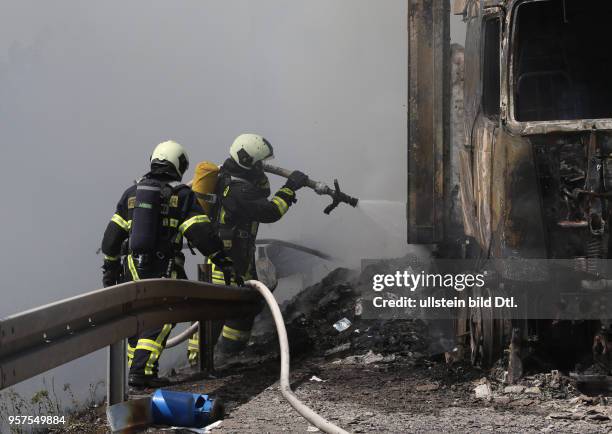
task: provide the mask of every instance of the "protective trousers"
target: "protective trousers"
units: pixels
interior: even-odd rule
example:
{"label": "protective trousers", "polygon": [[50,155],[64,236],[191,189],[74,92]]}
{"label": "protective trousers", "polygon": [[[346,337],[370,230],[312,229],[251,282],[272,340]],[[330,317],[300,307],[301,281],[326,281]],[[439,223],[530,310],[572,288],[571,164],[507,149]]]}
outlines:
{"label": "protective trousers", "polygon": [[148,330],[136,336],[128,338],[128,364],[130,368],[130,375],[147,376],[157,376],[158,372],[158,362],[169,335],[174,325],[166,323],[163,327],[152,330]]}
{"label": "protective trousers", "polygon": [[[136,336],[133,336],[128,339],[127,354],[128,358],[129,374],[137,376],[152,376],[156,377],[158,373],[159,360],[174,324],[167,323],[160,328],[145,331]],[[156,264],[149,267],[139,268],[136,264],[132,256],[128,255],[126,262],[126,266],[127,270],[125,274],[129,280],[134,281],[147,278],[158,278],[162,276],[165,271],[165,264]],[[179,270],[178,275],[184,274],[184,270]]]}

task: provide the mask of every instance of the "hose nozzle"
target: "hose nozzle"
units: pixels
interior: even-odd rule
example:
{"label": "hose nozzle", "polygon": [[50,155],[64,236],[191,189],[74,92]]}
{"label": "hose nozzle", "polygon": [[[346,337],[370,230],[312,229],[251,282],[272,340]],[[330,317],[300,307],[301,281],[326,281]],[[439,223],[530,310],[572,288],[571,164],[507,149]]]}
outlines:
{"label": "hose nozzle", "polygon": [[327,187],[328,191],[325,193],[331,196],[333,200],[331,204],[327,206],[324,210],[324,214],[329,214],[341,203],[345,203],[351,205],[352,207],[356,207],[358,203],[358,199],[354,197],[348,195],[340,190],[338,179],[334,179],[334,189]]}
{"label": "hose nozzle", "polygon": [[[327,195],[331,196],[333,200],[331,204],[325,208],[324,213],[328,214],[336,208],[341,203],[346,203],[356,208],[359,200],[344,193],[340,190],[339,184],[337,179],[334,180],[334,189],[331,188],[323,182],[319,182],[309,179],[306,185],[320,195]],[[267,163],[263,163],[263,167],[264,171],[288,178],[292,172],[289,170],[274,166]]]}

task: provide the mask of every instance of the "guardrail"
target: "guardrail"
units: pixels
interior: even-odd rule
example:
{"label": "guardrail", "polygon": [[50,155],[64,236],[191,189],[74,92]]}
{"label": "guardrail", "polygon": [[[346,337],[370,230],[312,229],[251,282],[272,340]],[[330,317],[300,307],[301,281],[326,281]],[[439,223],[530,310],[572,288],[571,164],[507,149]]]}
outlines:
{"label": "guardrail", "polygon": [[[110,345],[109,355],[108,404],[124,400],[125,374],[125,348],[124,339],[166,323],[175,323],[196,320],[205,321],[238,318],[258,311],[260,296],[251,289],[225,286],[196,281],[164,279],[148,279],[123,284],[90,292],[10,316],[0,320],[0,390]],[[201,364],[205,357],[201,352]],[[205,339],[200,339],[201,346]]]}

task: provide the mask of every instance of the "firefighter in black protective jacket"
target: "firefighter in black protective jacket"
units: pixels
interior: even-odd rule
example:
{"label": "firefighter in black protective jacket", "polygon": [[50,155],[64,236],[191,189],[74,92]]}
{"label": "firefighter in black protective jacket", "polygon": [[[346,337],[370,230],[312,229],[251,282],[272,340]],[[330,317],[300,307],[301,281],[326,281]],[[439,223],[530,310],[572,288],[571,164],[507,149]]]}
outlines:
{"label": "firefighter in black protective jacket", "polygon": [[[242,134],[236,138],[230,148],[230,157],[225,161],[220,169],[216,192],[219,199],[213,213],[219,229],[219,234],[223,241],[225,251],[232,261],[236,279],[232,283],[239,284],[250,279],[257,279],[255,267],[255,241],[260,223],[272,223],[281,219],[296,200],[296,191],[307,184],[308,177],[300,171],[293,172],[283,187],[278,190],[270,200],[270,183],[262,168],[262,162],[273,157],[273,149],[269,142],[258,134]],[[227,321],[223,327],[217,345],[217,350],[221,356],[237,352],[245,347],[250,337],[254,315],[240,319]],[[188,347],[190,363],[194,363],[197,357],[198,343],[196,334],[190,339]],[[224,273],[217,265],[212,264],[212,283],[224,284]]]}
{"label": "firefighter in black protective jacket", "polygon": [[[197,202],[193,193],[189,187],[180,182],[188,166],[188,157],[181,145],[173,141],[166,141],[156,147],[151,157],[151,171],[124,192],[105,231],[102,243],[102,251],[105,256],[103,268],[103,283],[105,287],[128,281],[150,278],[187,278],[183,268],[184,258],[182,253],[183,237],[223,271],[230,272],[231,262],[222,251],[223,245],[216,232],[212,230],[209,218]],[[128,339],[128,359],[130,367],[129,384],[135,387],[160,387],[170,383],[167,379],[158,377],[158,361],[174,324],[165,324],[161,328],[146,331]]]}

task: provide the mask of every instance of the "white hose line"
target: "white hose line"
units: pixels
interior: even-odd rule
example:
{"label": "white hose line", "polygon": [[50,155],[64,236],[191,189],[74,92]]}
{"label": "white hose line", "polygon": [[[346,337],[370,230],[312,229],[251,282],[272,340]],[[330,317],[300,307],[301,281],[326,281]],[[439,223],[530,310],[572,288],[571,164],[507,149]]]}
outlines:
{"label": "white hose line", "polygon": [[327,434],[348,434],[348,432],[326,420],[320,416],[300,401],[291,391],[289,378],[290,370],[290,358],[288,340],[287,334],[282,315],[275,298],[272,293],[263,283],[253,280],[249,280],[245,284],[255,289],[264,297],[271,311],[276,327],[279,339],[281,362],[280,389],[282,394],[296,411],[301,415],[309,422]]}
{"label": "white hose line", "polygon": [[174,347],[188,339],[188,338],[199,330],[199,322],[195,322],[195,323],[185,330],[177,335],[173,337],[168,339],[164,348],[166,349]]}

